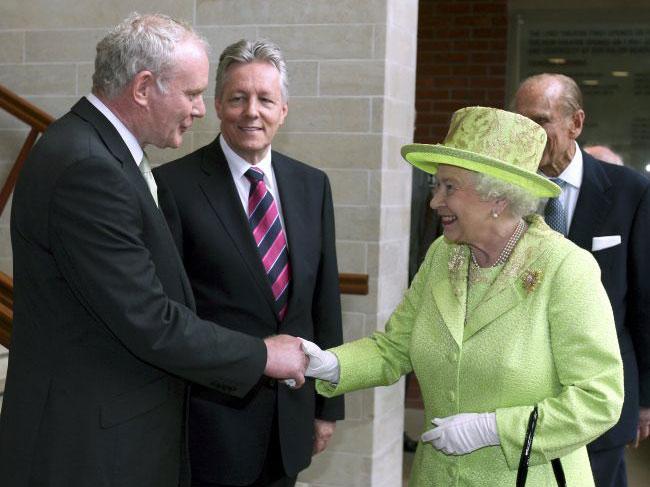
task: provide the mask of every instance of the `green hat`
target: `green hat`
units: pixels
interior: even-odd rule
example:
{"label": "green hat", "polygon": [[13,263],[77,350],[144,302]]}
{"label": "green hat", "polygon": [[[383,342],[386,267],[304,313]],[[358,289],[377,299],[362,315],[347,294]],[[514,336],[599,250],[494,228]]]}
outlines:
{"label": "green hat", "polygon": [[454,113],[447,136],[442,144],[410,144],[402,147],[401,154],[409,163],[430,174],[436,174],[438,164],[447,164],[482,173],[518,186],[538,197],[557,197],[561,191],[558,186],[536,172],[548,138],[543,128],[526,117],[499,109],[475,106],[461,109]]}

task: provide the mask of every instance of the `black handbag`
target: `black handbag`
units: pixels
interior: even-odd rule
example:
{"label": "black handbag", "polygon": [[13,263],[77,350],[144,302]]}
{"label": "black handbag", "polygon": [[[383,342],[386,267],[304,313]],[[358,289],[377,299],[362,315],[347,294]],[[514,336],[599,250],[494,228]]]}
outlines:
{"label": "black handbag", "polygon": [[[525,487],[529,462],[532,449],[532,445],[538,416],[538,408],[535,406],[529,417],[529,419],[524,442],[520,458],[516,482],[516,487]],[[561,462],[559,458],[555,458],[551,462],[554,474],[559,487],[565,487],[567,486],[565,477]]]}

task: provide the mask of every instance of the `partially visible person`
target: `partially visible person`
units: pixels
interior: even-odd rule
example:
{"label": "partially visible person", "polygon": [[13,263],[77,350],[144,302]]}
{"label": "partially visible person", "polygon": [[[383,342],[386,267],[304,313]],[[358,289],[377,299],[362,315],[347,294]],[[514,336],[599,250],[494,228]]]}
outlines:
{"label": "partially visible person", "polygon": [[590,254],[550,229],[535,211],[540,198],[557,196],[560,188],[535,172],[547,140],[543,129],[525,117],[493,108],[471,107],[456,111],[444,143],[436,145],[413,144],[402,147],[402,155],[413,165],[437,176],[431,204],[441,219],[445,234],[434,242],[404,298],[386,325],[385,331],[322,353],[313,343],[303,345],[312,358],[306,374],[325,380],[316,384],[318,391],[328,396],[359,389],[391,384],[413,369],[420,384],[425,408],[425,425],[435,426],[423,434],[413,464],[410,486],[514,486],[530,414],[537,407],[539,415],[530,458],[527,485],[556,486],[551,460],[559,458],[569,486],[594,486],[585,445],[616,423],[623,399],[623,374],[612,311],[599,277],[598,265]]}
{"label": "partially visible person", "polygon": [[[276,333],[291,333],[330,348],[343,342],[332,196],[326,173],[272,150],[271,142],[288,113],[288,85],[286,65],[281,50],[271,42],[242,40],[224,48],[216,73],[215,108],[221,123],[221,132],[211,144],[155,170],[161,193],[161,203],[185,265],[197,300],[198,315],[206,319],[222,319],[233,329],[260,338]],[[310,464],[312,455],[325,449],[335,429],[336,421],[343,418],[343,398],[327,399],[315,394],[313,380],[299,391],[292,390],[272,380],[238,400],[201,385],[192,386],[189,421],[189,439],[193,486],[292,486],[298,473]]]}
{"label": "partially visible person", "polygon": [[596,159],[613,164],[623,166],[624,163],[620,155],[616,153],[610,148],[604,145],[585,145],[583,148],[584,152],[589,154]]}
{"label": "partially visible person", "polygon": [[[156,204],[156,189],[143,150],[144,146],[177,147],[195,118],[205,115],[202,95],[208,83],[207,44],[186,24],[163,15],[130,15],[98,43],[92,93],[78,101],[67,114],[52,124],[35,146],[23,167],[12,202],[11,233],[14,256],[14,298],[13,333],[0,427],[0,486],[5,487],[47,486],[52,487],[175,487],[188,481],[185,436],[186,379],[240,399],[259,386],[263,374],[278,378],[292,377],[300,386],[306,361],[297,338],[281,336],[263,340],[197,318],[192,291],[169,230]],[[211,317],[220,322],[227,315]]]}
{"label": "partially visible person", "polygon": [[576,141],[582,130],[585,117],[580,89],[572,78],[557,74],[541,74],[527,79],[520,86],[514,98],[514,110],[539,123],[548,134],[548,142],[540,164],[540,171],[564,187],[561,197],[547,204],[545,212],[558,225],[557,229],[582,248],[591,251],[600,267],[602,281],[612,304],[625,372],[625,400],[620,422],[587,447],[597,487],[625,487],[627,483],[624,455],[625,444],[635,444],[647,438],[650,431],[650,282],[647,277],[650,273],[650,181],[632,169],[602,162],[580,149]]}

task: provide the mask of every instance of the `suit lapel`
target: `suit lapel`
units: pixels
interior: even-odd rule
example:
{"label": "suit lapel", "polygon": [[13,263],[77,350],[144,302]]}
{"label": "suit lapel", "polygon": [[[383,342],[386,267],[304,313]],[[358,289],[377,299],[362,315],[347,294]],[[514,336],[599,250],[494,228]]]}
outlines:
{"label": "suit lapel", "polygon": [[[604,221],[611,206],[611,200],[607,193],[612,184],[605,173],[594,158],[583,152],[583,178],[568,238],[582,248],[591,251],[593,235],[598,235],[598,230]],[[595,207],[599,211],[594,211]]]}
{"label": "suit lapel", "polygon": [[204,176],[200,181],[199,185],[214,212],[221,222],[228,235],[233,241],[241,256],[244,265],[249,271],[253,279],[264,296],[275,315],[274,300],[270,285],[250,229],[247,216],[243,208],[228,165],[217,138],[214,142],[204,148],[201,157],[201,166]]}
{"label": "suit lapel", "polygon": [[431,287],[434,301],[445,325],[460,348],[463,338],[463,332],[466,314],[467,294],[467,279],[469,260],[469,251],[467,247],[453,244],[448,246],[447,255],[442,255],[442,263],[434,268],[448,268],[449,279],[436,279]]}
{"label": "suit lapel", "polygon": [[84,97],[72,107],[72,111],[95,127],[97,132],[107,148],[121,164],[125,175],[140,195],[151,216],[161,225],[165,227],[169,240],[170,246],[177,257],[177,266],[185,297],[187,306],[194,310],[195,303],[190,284],[172,238],[163,214],[156,205],[149,189],[129,149],[117,130],[103,114]]}
{"label": "suit lapel", "polygon": [[[545,226],[539,225],[535,222],[542,222],[542,217],[535,215],[527,219],[530,226],[529,230],[525,233],[494,282],[481,302],[468,316],[463,340],[467,340],[483,328],[504,314],[520,304],[528,296],[524,284],[524,279],[529,272],[539,271],[541,276],[542,269],[535,268],[535,263],[545,252],[544,248],[538,245],[532,245],[531,242],[561,237],[553,232]],[[545,233],[542,237],[531,237],[531,233],[539,233]]]}

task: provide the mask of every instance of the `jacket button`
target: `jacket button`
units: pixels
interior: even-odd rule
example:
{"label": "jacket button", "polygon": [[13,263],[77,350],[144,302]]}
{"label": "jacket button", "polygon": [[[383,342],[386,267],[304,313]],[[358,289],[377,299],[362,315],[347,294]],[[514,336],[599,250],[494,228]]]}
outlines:
{"label": "jacket button", "polygon": [[450,402],[454,402],[456,397],[455,392],[453,391],[449,391],[448,396]]}
{"label": "jacket button", "polygon": [[458,356],[456,352],[450,352],[448,355],[448,360],[452,363],[456,363],[458,359]]}

